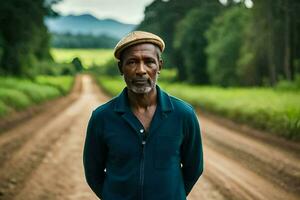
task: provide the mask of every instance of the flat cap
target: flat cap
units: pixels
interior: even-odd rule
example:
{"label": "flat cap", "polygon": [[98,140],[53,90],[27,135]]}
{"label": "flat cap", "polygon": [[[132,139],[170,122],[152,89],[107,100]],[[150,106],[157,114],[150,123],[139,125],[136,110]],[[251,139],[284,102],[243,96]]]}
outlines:
{"label": "flat cap", "polygon": [[143,31],[134,31],[130,33],[129,33],[118,42],[114,49],[114,55],[116,59],[120,60],[120,56],[122,51],[127,48],[133,45],[143,43],[151,43],[157,45],[163,53],[163,51],[165,47],[165,45],[164,41],[158,36],[152,33]]}

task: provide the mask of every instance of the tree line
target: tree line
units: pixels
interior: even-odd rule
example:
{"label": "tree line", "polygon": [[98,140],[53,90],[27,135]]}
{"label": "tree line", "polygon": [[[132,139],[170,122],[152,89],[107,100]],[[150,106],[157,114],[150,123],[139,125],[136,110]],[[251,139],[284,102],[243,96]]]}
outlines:
{"label": "tree line", "polygon": [[51,41],[51,45],[52,47],[61,48],[114,48],[118,41],[119,40],[115,38],[107,35],[100,35],[84,34],[80,34],[62,33],[64,34],[53,33],[52,36]]}
{"label": "tree line", "polygon": [[[280,79],[291,81],[300,73],[300,2],[296,0],[252,0],[228,1],[222,4],[217,0],[171,0],[167,1],[163,0],[154,0],[150,5],[145,8],[145,18],[136,29],[154,32],[162,37],[166,43],[166,49],[164,54],[165,66],[176,67],[178,71],[178,80],[201,84],[215,84],[225,86],[232,86],[243,85],[247,86],[256,85],[275,85]],[[244,6],[248,2],[253,3],[251,8]]]}
{"label": "tree line", "polygon": [[51,9],[51,5],[58,2],[60,0],[10,0],[8,1],[2,1],[0,5],[0,57],[0,73],[6,75],[21,75],[30,76],[33,71],[32,67],[40,61],[47,60],[51,60],[51,56],[49,50],[49,44],[50,36],[44,22],[44,16],[53,16],[57,14]]}
{"label": "tree line", "polygon": [[77,57],[70,63],[65,63],[61,64],[55,63],[50,53],[51,36],[44,22],[45,17],[54,17],[59,15],[52,9],[52,5],[62,1],[60,0],[10,0],[1,2],[0,7],[0,75],[11,76],[19,76],[32,77],[38,74],[59,75],[74,74],[82,70],[82,66],[80,61]]}
{"label": "tree line", "polygon": [[[226,4],[222,4],[217,0],[155,0],[145,8],[145,18],[136,29],[150,31],[156,33],[165,40],[167,47],[164,54],[165,66],[177,68],[178,74],[177,80],[203,84],[215,84],[224,86],[247,85],[274,85],[281,79],[292,81],[300,72],[300,2],[296,0],[242,0],[238,1],[228,0]],[[44,17],[57,15],[50,7],[61,0],[12,0],[0,2],[0,75],[31,75],[34,70],[34,66],[38,66],[40,62],[53,62],[50,53],[50,35],[44,23]],[[62,35],[68,40],[73,42],[77,39],[67,35]],[[254,3],[252,8],[246,8],[245,3],[250,1]],[[110,46],[117,41],[107,40]],[[86,38],[87,43],[91,42]]]}

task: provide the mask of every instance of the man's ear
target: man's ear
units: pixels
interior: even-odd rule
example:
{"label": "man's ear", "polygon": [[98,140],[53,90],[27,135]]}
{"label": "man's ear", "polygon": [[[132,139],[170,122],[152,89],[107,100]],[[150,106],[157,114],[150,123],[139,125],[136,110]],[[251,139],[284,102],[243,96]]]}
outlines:
{"label": "man's ear", "polygon": [[158,72],[159,74],[163,66],[163,60],[161,58],[159,61],[159,68]]}
{"label": "man's ear", "polygon": [[122,66],[122,65],[121,61],[118,61],[118,68],[121,75],[123,75]]}

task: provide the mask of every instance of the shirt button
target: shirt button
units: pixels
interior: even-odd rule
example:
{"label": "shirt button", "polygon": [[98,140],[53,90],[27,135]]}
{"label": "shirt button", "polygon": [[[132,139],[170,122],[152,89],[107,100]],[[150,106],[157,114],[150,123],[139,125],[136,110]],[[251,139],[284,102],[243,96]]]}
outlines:
{"label": "shirt button", "polygon": [[143,133],[145,131],[142,129],[140,129],[140,133]]}

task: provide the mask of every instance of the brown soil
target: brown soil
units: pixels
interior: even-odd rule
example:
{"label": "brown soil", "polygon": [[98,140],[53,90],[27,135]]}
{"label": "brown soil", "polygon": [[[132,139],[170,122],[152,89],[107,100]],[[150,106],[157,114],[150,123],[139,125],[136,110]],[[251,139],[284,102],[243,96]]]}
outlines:
{"label": "brown soil", "polygon": [[[103,92],[99,90],[89,76],[85,75],[78,78],[76,83],[82,86],[78,87],[68,97],[49,103],[46,107],[29,119],[19,120],[17,125],[0,134],[0,200],[81,200],[90,200],[97,199],[86,184],[83,172],[82,159],[82,150],[87,122],[93,109],[109,99]],[[275,200],[280,199],[293,200],[300,199],[300,155],[294,150],[299,148],[297,144],[291,144],[294,148],[281,147],[291,143],[284,141],[269,142],[273,137],[262,138],[244,133],[244,129],[230,128],[205,115],[200,114],[201,125],[204,148],[205,171],[190,194],[187,200],[237,200],[253,199],[258,200],[270,199]]]}

